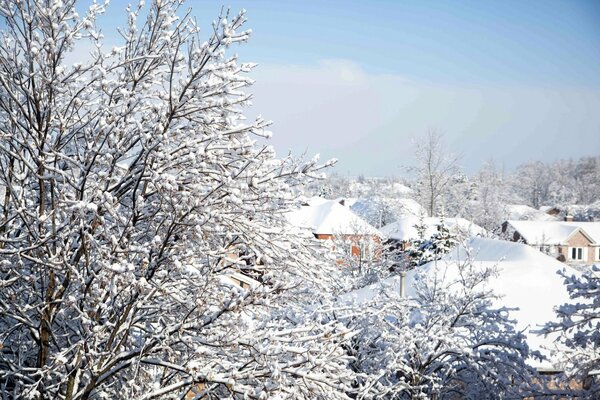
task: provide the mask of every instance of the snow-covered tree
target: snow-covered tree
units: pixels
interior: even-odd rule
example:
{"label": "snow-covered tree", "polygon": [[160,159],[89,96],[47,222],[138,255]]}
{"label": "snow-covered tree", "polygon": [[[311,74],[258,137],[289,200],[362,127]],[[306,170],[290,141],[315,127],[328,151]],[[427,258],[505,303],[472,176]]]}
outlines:
{"label": "snow-covered tree", "polygon": [[[343,346],[348,330],[334,322],[326,323],[304,312],[303,302],[320,297],[311,285],[326,284],[336,271],[318,262],[306,235],[287,226],[282,214],[295,199],[294,187],[310,178],[320,167],[314,162],[300,163],[291,158],[277,159],[270,146],[258,145],[256,138],[269,136],[265,119],[246,122],[241,111],[251,97],[242,91],[253,82],[245,75],[253,67],[225,54],[231,44],[247,41],[250,31],[243,29],[244,14],[222,13],[204,42],[194,19],[179,0],[157,0],[127,8],[128,22],[119,32],[123,42],[111,50],[106,49],[96,19],[108,5],[94,2],[82,16],[75,0],[0,0],[0,184],[4,194],[0,206],[0,391],[4,398],[67,399],[108,398],[180,398],[193,389],[201,398],[264,398],[274,394],[299,398],[344,397],[352,378]],[[257,284],[240,289],[226,277],[234,272],[253,277]],[[64,61],[71,51],[91,47],[90,54],[71,66]]]}
{"label": "snow-covered tree", "polygon": [[355,358],[353,366],[357,372],[362,396],[392,399],[452,399],[456,398],[485,399],[524,398],[529,391],[528,385],[534,383],[535,371],[524,362],[530,353],[523,334],[517,331],[507,309],[495,307],[492,303],[497,297],[485,285],[494,272],[494,268],[480,268],[469,262],[447,266],[441,262],[432,269],[418,275],[414,285],[414,297],[401,298],[395,290],[386,287],[371,300],[360,306],[360,312],[349,312],[346,316],[349,327],[360,332],[354,337],[351,353]]}
{"label": "snow-covered tree", "polygon": [[600,157],[583,157],[577,160],[559,160],[551,163],[538,161],[526,163],[519,166],[512,176],[509,192],[519,198],[521,202],[538,209],[541,205],[566,207],[571,204],[590,204],[596,201],[600,195]]}
{"label": "snow-covered tree", "polygon": [[[451,180],[444,196],[441,209],[443,210],[444,214],[456,217],[460,217],[472,219],[472,207],[477,195],[476,181],[462,172],[454,175]],[[438,216],[439,214],[441,210],[438,210]]]}
{"label": "snow-covered tree", "polygon": [[525,203],[537,209],[546,203],[549,197],[550,187],[553,180],[552,171],[543,163],[538,161],[520,165],[517,169],[514,180],[513,186],[515,190],[521,197]]}
{"label": "snow-covered tree", "polygon": [[600,267],[595,265],[579,276],[561,273],[565,280],[572,302],[561,306],[556,310],[559,321],[548,323],[544,329],[545,333],[561,332],[560,341],[564,346],[562,354],[567,372],[583,383],[582,393],[576,395],[592,399],[600,397]]}
{"label": "snow-covered tree", "polygon": [[419,234],[419,238],[411,241],[409,247],[404,253],[409,265],[407,266],[411,269],[431,261],[437,260],[449,252],[459,243],[456,234],[452,233],[445,223],[443,217],[436,226],[437,230],[428,238],[424,237],[427,227],[422,216],[421,216],[418,224],[414,226]]}
{"label": "snow-covered tree", "polygon": [[597,201],[600,197],[600,156],[594,157],[584,157],[578,160],[577,164],[573,173],[573,178],[570,182],[575,186],[575,191],[577,195],[577,204],[589,204]]}
{"label": "snow-covered tree", "polygon": [[505,208],[508,201],[507,186],[504,181],[501,174],[497,169],[493,161],[486,162],[476,175],[474,179],[476,188],[476,198],[472,207],[472,218],[473,222],[484,228],[489,232],[494,232],[498,233],[507,213]]}
{"label": "snow-covered tree", "polygon": [[395,221],[396,221],[400,214],[398,208],[393,199],[387,198],[377,194],[373,194],[358,200],[351,206],[352,211],[354,212],[374,227],[379,228]]}
{"label": "snow-covered tree", "polygon": [[430,130],[424,140],[417,142],[415,154],[417,159],[417,165],[411,169],[416,176],[417,184],[416,188],[418,197],[421,203],[426,209],[430,216],[434,216],[439,212],[450,189],[454,180],[458,174],[459,170],[458,165],[458,158],[448,153],[444,148],[443,135],[434,130]]}
{"label": "snow-covered tree", "polygon": [[[550,165],[546,163],[546,167],[552,174],[552,181],[549,190],[549,203],[553,205],[561,205],[576,204],[578,201],[578,191],[575,187],[581,182],[574,177],[574,173],[576,168],[574,160],[559,160]],[[588,191],[593,188],[587,187]],[[592,194],[595,190],[591,190]]]}

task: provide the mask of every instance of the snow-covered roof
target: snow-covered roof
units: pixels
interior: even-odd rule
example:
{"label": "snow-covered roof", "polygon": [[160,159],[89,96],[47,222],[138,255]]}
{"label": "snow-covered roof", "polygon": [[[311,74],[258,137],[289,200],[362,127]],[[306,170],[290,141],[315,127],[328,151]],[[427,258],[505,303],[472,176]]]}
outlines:
{"label": "snow-covered roof", "polygon": [[600,222],[577,222],[565,222],[564,223],[573,225],[577,226],[583,230],[596,244],[600,244]]}
{"label": "snow-covered roof", "polygon": [[[420,218],[413,216],[408,216],[399,219],[395,222],[382,227],[380,230],[386,238],[402,241],[406,241],[418,239],[419,235],[416,227],[420,222]],[[485,230],[481,227],[463,218],[444,218],[443,223],[450,231],[455,233],[464,238],[485,234]],[[427,227],[425,234],[425,238],[429,238],[437,231],[437,227],[443,220],[435,217],[424,217],[423,222]]]}
{"label": "snow-covered roof", "polygon": [[[555,336],[545,337],[534,332],[547,322],[557,320],[553,309],[557,306],[571,301],[561,276],[556,273],[560,270],[566,270],[568,274],[577,274],[576,270],[548,256],[529,246],[519,243],[483,238],[472,238],[465,247],[459,246],[439,261],[429,263],[407,273],[405,284],[405,292],[407,296],[415,296],[414,282],[418,271],[425,271],[425,273],[437,273],[450,281],[458,274],[457,264],[468,259],[469,253],[475,267],[485,268],[497,266],[498,275],[490,278],[488,285],[500,297],[495,305],[518,309],[511,312],[510,316],[516,320],[518,329],[524,330],[528,344],[532,350],[540,350],[544,356],[550,357],[551,353],[548,349],[553,349]],[[396,276],[381,283],[371,285],[344,295],[344,299],[360,303],[374,298],[384,284],[391,290],[400,291],[400,278]],[[552,368],[552,359],[541,363],[537,360],[530,360],[531,365],[537,368]]]}
{"label": "snow-covered roof", "polygon": [[355,214],[347,207],[343,206],[336,200],[328,200],[324,201],[317,201],[293,210],[287,214],[288,221],[295,226],[309,228],[314,234],[321,234],[374,235],[381,236],[379,231]]}
{"label": "snow-covered roof", "polygon": [[[600,221],[600,199],[599,199],[590,204],[559,204],[549,208],[554,209],[558,212],[556,218],[565,217],[563,216],[569,215],[573,216],[576,220],[581,221]],[[544,208],[541,206],[540,210]]]}
{"label": "snow-covered roof", "polygon": [[595,243],[600,244],[600,222],[577,222],[555,221],[516,221],[510,220],[506,222],[530,245],[558,245],[565,244],[570,237],[580,230]]}

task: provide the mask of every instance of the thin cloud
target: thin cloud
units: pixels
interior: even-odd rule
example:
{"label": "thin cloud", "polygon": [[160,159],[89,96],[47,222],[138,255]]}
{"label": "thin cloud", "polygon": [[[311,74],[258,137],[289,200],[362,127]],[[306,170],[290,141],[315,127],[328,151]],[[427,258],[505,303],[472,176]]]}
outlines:
{"label": "thin cloud", "polygon": [[252,75],[256,80],[253,112],[260,113],[275,121],[273,143],[280,152],[290,149],[296,152],[321,152],[324,156],[340,158],[340,170],[344,172],[386,175],[398,173],[398,166],[407,164],[412,158],[411,138],[417,138],[433,127],[445,132],[451,151],[463,153],[469,161],[468,169],[477,169],[484,160],[493,157],[511,166],[530,159],[546,160],[596,154],[600,151],[600,116],[594,111],[600,109],[600,90],[564,87],[500,86],[495,84],[472,86],[420,81],[399,75],[369,73],[358,64],[347,60],[326,60],[314,65],[260,65]]}

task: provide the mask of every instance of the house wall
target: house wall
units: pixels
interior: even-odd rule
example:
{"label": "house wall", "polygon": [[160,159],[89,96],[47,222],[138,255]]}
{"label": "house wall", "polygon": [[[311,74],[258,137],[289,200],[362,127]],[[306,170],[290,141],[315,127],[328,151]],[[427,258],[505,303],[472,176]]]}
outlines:
{"label": "house wall", "polygon": [[[577,231],[568,241],[566,245],[544,246],[539,247],[539,250],[547,254],[557,258],[560,262],[587,264],[592,264],[600,261],[599,255],[600,247],[598,244],[593,244],[581,231]],[[521,236],[518,231],[511,229],[512,227],[505,222],[502,227],[502,231],[514,242],[522,241],[526,244],[528,244]],[[587,254],[583,260],[571,260],[571,247],[581,248],[585,248]],[[537,245],[532,244],[532,246],[537,247]]]}
{"label": "house wall", "polygon": [[329,240],[329,239],[333,240],[334,236],[331,234],[315,234],[315,236],[317,239],[324,240]]}
{"label": "house wall", "polygon": [[[585,236],[579,231],[571,237],[567,243],[568,246],[562,246],[562,254],[564,254],[568,262],[578,262],[588,264],[592,264],[597,261],[598,251],[597,246],[593,246],[589,239]],[[587,248],[587,256],[584,260],[580,261],[571,260],[570,257],[569,248],[573,247]]]}

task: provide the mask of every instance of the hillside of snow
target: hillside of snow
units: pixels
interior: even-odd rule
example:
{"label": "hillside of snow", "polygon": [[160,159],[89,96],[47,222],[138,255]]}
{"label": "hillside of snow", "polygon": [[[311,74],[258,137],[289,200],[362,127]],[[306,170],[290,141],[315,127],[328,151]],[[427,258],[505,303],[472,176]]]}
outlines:
{"label": "hillside of snow", "polygon": [[[530,364],[541,369],[552,368],[552,358],[551,351],[554,347],[554,337],[544,337],[535,333],[545,322],[556,320],[553,308],[570,300],[562,278],[556,272],[563,270],[576,275],[577,271],[527,245],[505,241],[481,238],[473,238],[467,242],[466,247],[460,246],[440,260],[426,264],[413,271],[409,271],[405,279],[405,292],[407,296],[415,296],[414,284],[418,270],[428,274],[437,274],[438,279],[450,281],[456,277],[459,271],[457,265],[471,259],[475,265],[482,268],[497,267],[498,274],[490,279],[487,286],[502,298],[495,305],[518,309],[511,311],[511,317],[517,321],[517,328],[524,330],[531,350],[538,350],[549,359],[543,362],[531,359]],[[388,290],[400,291],[400,278],[396,276],[383,281],[352,292],[342,296],[342,300],[361,303],[374,298],[384,287]]]}

